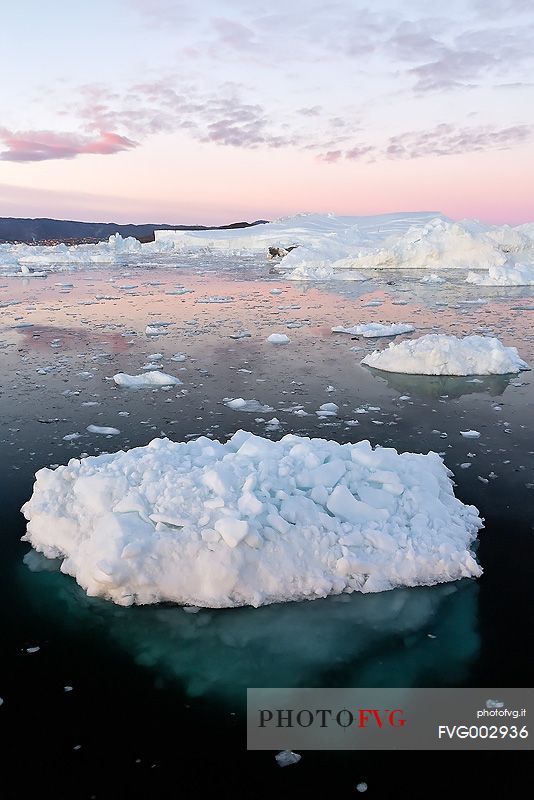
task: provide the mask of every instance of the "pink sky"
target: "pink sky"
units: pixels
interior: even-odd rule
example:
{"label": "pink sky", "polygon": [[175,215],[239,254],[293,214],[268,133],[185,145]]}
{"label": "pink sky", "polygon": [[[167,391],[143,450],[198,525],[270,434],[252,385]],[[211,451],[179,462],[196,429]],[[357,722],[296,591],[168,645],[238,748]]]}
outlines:
{"label": "pink sky", "polygon": [[[520,0],[453,0],[438,13],[414,1],[378,0],[372,4],[340,0],[329,9],[313,2],[272,0],[267,10],[238,0],[207,0],[200,15],[190,0],[178,4],[169,0],[94,0],[92,7],[73,7],[63,0],[46,9],[38,0],[28,0],[29,8],[9,6],[4,23],[12,31],[4,56],[13,66],[13,77],[6,89],[0,133],[0,214],[4,216],[46,216],[85,220],[220,224],[238,220],[269,219],[300,211],[328,211],[349,215],[404,210],[436,210],[455,218],[473,217],[492,222],[520,223],[534,219],[534,133],[532,124],[534,51],[531,47],[534,9]],[[30,11],[35,24],[29,32],[25,19]],[[28,39],[24,58],[16,43]]]}

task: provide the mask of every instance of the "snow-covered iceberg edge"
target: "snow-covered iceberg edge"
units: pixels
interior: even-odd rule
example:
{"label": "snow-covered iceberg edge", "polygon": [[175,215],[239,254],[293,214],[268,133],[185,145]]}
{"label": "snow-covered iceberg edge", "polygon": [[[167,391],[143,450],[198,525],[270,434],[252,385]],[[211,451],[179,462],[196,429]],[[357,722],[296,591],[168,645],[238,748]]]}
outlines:
{"label": "snow-covered iceberg edge", "polygon": [[380,370],[397,373],[420,375],[447,375],[456,376],[479,375],[506,375],[530,368],[519,356],[517,348],[504,346],[498,338],[473,335],[460,338],[452,335],[430,334],[417,339],[405,340],[399,343],[391,343],[383,350],[370,353],[362,359],[361,363]]}
{"label": "snow-covered iceberg edge", "polygon": [[534,285],[534,262],[530,264],[520,264],[510,263],[509,265],[501,267],[491,267],[487,273],[469,272],[466,279],[466,283],[485,286],[499,286],[503,287],[516,286],[530,286]]}
{"label": "snow-covered iceberg edge", "polygon": [[[151,242],[143,244],[134,237],[123,238],[118,234],[114,234],[106,241],[92,244],[68,245],[63,243],[55,245],[32,245],[20,243],[15,244],[7,243],[0,244],[0,273],[7,277],[46,277],[46,271],[69,271],[82,267],[130,264],[131,260],[142,261],[157,255],[172,255],[174,249],[172,245],[164,242]],[[32,266],[44,268],[45,272],[30,271]]]}
{"label": "snow-covered iceberg edge", "polygon": [[23,244],[0,244],[0,268],[17,274],[21,266],[30,264],[63,269],[102,264],[120,265],[156,256],[173,258],[177,253],[184,254],[214,251],[230,254],[262,254],[267,257],[270,249],[285,254],[278,266],[288,279],[301,281],[342,279],[361,280],[365,277],[359,270],[380,269],[458,269],[487,270],[509,266],[511,260],[519,258],[526,264],[534,264],[534,225],[528,224],[515,227],[486,225],[472,219],[454,222],[435,212],[412,212],[369,216],[340,216],[332,214],[303,213],[242,229],[192,231],[155,231],[155,242],[142,244],[135,238],[123,238],[117,234],[98,244],[35,246]]}
{"label": "snow-covered iceberg edge", "polygon": [[319,277],[328,270],[341,277],[345,270],[356,271],[370,269],[460,269],[485,270],[504,267],[512,255],[520,253],[525,260],[534,263],[534,239],[530,234],[530,229],[524,226],[520,229],[507,226],[491,226],[472,220],[454,222],[437,215],[432,218],[413,220],[411,225],[400,225],[392,232],[382,229],[377,218],[374,227],[370,224],[370,217],[365,225],[360,222],[345,230],[334,231],[320,241],[295,248],[282,259],[281,268],[292,271],[287,276],[292,279],[301,279],[303,274],[310,279],[316,271]]}
{"label": "snow-covered iceberg edge", "polygon": [[74,577],[90,596],[101,596],[122,605],[155,603],[165,601],[209,607],[254,606],[283,601],[309,599],[347,592],[376,592],[400,586],[431,585],[482,574],[470,548],[482,524],[476,508],[462,504],[454,495],[449,471],[437,454],[398,453],[392,448],[372,448],[368,441],[342,445],[332,441],[287,435],[278,443],[240,430],[225,444],[204,437],[184,444],[157,438],[145,447],[71,461],[55,470],[43,469],[37,473],[32,497],[21,509],[29,523],[24,539],[49,558],[63,558],[62,571]]}

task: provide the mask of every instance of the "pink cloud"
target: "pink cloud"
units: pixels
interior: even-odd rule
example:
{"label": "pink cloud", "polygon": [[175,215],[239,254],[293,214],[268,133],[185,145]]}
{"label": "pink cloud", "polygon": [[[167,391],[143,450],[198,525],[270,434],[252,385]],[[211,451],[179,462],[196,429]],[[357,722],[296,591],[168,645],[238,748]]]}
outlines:
{"label": "pink cloud", "polygon": [[109,155],[136,147],[137,143],[123,136],[107,131],[103,131],[92,137],[84,136],[74,133],[57,133],[50,131],[34,131],[16,132],[0,127],[0,140],[7,149],[0,152],[0,160],[18,162],[31,162],[58,159],[71,159],[84,154]]}

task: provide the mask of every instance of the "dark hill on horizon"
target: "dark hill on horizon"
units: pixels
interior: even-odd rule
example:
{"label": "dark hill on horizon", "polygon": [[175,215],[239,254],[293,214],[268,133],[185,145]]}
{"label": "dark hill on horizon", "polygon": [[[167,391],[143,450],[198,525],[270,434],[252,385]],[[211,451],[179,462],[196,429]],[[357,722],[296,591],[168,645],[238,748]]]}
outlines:
{"label": "dark hill on horizon", "polygon": [[217,230],[250,227],[267,221],[259,220],[251,223],[245,222],[238,222],[221,226],[187,225],[155,224],[128,224],[71,221],[46,218],[22,218],[0,217],[0,242],[11,242],[38,243],[50,241],[62,241],[71,243],[77,240],[92,241],[99,241],[107,239],[111,235],[117,233],[124,237],[132,236],[143,241],[153,241],[155,230]]}

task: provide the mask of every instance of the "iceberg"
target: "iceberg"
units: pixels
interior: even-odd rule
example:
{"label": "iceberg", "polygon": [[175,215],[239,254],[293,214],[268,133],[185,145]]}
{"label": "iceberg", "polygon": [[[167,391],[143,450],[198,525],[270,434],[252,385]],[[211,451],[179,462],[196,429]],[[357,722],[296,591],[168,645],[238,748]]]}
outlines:
{"label": "iceberg", "polygon": [[65,466],[37,471],[32,497],[21,508],[28,522],[24,540],[47,557],[62,559],[61,572],[73,576],[89,595],[102,597],[124,606],[168,601],[189,606],[219,608],[309,599],[354,592],[372,593],[402,587],[437,584],[482,574],[470,548],[482,524],[477,509],[455,498],[450,472],[437,454],[398,453],[394,448],[372,448],[368,441],[342,445],[334,441],[287,435],[277,442],[239,430],[226,444],[204,437],[183,443],[157,438],[144,447],[72,460]]}
{"label": "iceberg", "polygon": [[[319,241],[308,243],[289,252],[281,261],[280,268],[293,271],[288,277],[310,274],[315,270],[323,271],[328,270],[340,278],[345,270],[380,269],[488,269],[502,266],[508,262],[511,253],[522,253],[525,259],[534,261],[534,239],[525,233],[506,226],[499,227],[486,225],[472,220],[454,222],[441,216],[428,217],[412,220],[410,225],[398,225],[392,233],[378,224],[378,217],[374,227],[370,224],[354,226],[345,230],[333,230],[330,235]],[[433,282],[440,282],[437,275]]]}
{"label": "iceberg", "polygon": [[461,338],[452,335],[430,334],[416,339],[408,340],[398,343],[391,343],[383,350],[374,352],[364,357],[361,363],[380,370],[397,373],[420,375],[451,375],[456,376],[479,375],[506,375],[530,368],[519,356],[517,348],[504,346],[496,337],[472,335]]}
{"label": "iceberg", "polygon": [[[188,231],[155,230],[155,241],[142,244],[133,237],[110,236],[108,241],[92,244],[39,246],[23,244],[0,244],[0,269],[10,272],[21,265],[36,264],[47,270],[68,270],[95,265],[124,265],[132,262],[147,263],[147,257],[168,257],[173,264],[177,253],[195,257],[203,253],[267,255],[271,249],[282,256],[276,271],[283,271],[288,279],[300,281],[361,280],[366,277],[359,271],[369,269],[442,268],[487,270],[504,266],[514,259],[534,264],[534,223],[515,227],[486,225],[473,220],[453,221],[435,212],[405,212],[367,216],[343,216],[332,214],[303,213],[240,229]],[[230,298],[214,297],[201,302],[231,302]],[[170,294],[180,294],[187,290],[178,288]]]}

